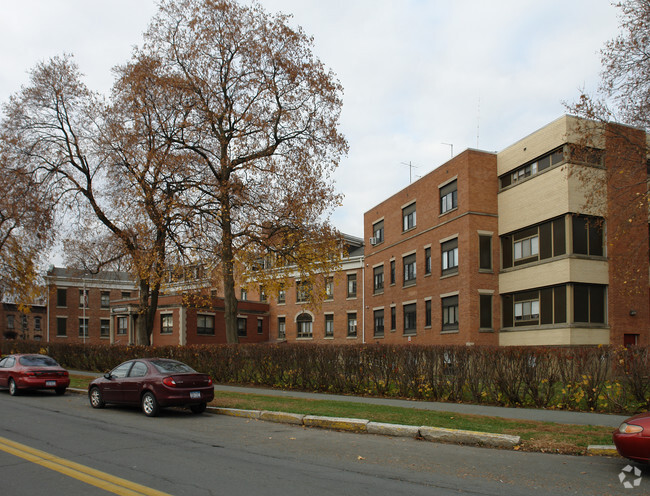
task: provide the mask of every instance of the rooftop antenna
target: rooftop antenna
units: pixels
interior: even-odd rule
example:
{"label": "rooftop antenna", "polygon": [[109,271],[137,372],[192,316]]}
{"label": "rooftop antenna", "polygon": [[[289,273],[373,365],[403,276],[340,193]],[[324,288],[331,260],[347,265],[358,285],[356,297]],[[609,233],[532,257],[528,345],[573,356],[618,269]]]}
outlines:
{"label": "rooftop antenna", "polygon": [[444,145],[450,146],[451,156],[452,159],[454,155],[453,152],[453,144],[451,143],[440,143]]}
{"label": "rooftop antenna", "polygon": [[412,169],[415,168],[420,168],[417,166],[412,165],[411,161],[407,162],[409,163],[402,162],[401,164],[409,167],[409,184],[411,184],[412,180]]}
{"label": "rooftop antenna", "polygon": [[478,150],[479,148],[479,140],[480,120],[480,96],[478,97],[477,116],[477,139],[476,146]]}

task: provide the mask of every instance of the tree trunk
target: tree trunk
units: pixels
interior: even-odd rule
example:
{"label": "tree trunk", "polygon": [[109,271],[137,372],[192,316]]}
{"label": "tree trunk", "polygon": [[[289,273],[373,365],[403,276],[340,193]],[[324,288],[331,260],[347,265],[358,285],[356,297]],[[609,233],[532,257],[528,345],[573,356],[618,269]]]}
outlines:
{"label": "tree trunk", "polygon": [[238,301],[235,293],[234,264],[233,248],[229,206],[227,201],[222,201],[222,226],[223,230],[222,243],[222,254],[224,297],[224,304],[225,308],[224,313],[226,332],[226,339],[227,343],[239,343],[237,328],[237,311]]}
{"label": "tree trunk", "polygon": [[151,345],[150,338],[154,321],[151,321],[151,325],[148,325],[151,312],[151,307],[149,303],[150,295],[150,290],[148,281],[141,279],[139,282],[139,297],[140,303],[139,314],[136,323],[136,345]]}

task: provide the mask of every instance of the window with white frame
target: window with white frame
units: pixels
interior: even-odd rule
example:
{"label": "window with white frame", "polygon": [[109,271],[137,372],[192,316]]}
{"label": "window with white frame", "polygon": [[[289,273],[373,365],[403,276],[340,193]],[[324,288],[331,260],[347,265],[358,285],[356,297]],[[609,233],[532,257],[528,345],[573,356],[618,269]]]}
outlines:
{"label": "window with white frame", "polygon": [[459,315],[459,310],[458,306],[459,300],[458,295],[447,297],[441,299],[442,307],[442,331],[457,330],[459,327],[459,323],[458,319]]}
{"label": "window with white frame", "polygon": [[304,312],[297,316],[296,320],[297,328],[297,338],[313,338],[313,320],[311,315]]}
{"label": "window with white frame", "polygon": [[516,301],[514,304],[514,312],[515,322],[531,321],[535,320],[536,322],[539,318],[539,299],[532,299],[534,300],[520,301]]}
{"label": "window with white frame", "polygon": [[384,286],[384,267],[385,266],[381,265],[373,268],[373,288],[375,293],[383,292]]}
{"label": "window with white frame", "polygon": [[125,316],[119,316],[121,317],[117,317],[117,327],[116,334],[119,335],[126,335],[128,330],[128,318]]}
{"label": "window with white frame", "polygon": [[416,281],[416,254],[414,253],[403,257],[403,267],[404,281],[404,285],[410,284],[414,284]]}
{"label": "window with white frame", "polygon": [[350,337],[356,337],[357,335],[357,316],[356,312],[352,312],[347,314],[347,336]]}
{"label": "window with white frame", "polygon": [[407,206],[402,209],[403,225],[403,231],[407,231],[416,227],[416,203],[414,202]]}
{"label": "window with white frame", "polygon": [[278,339],[285,339],[286,337],[286,318],[284,317],[278,317]]}
{"label": "window with white frame", "polygon": [[325,337],[333,337],[334,333],[334,315],[332,314],[326,314],[325,317]]}
{"label": "window with white frame", "polygon": [[539,252],[539,239],[538,234],[530,237],[516,241],[514,243],[514,260],[516,261],[524,259],[533,257],[537,257]]}
{"label": "window with white frame", "polygon": [[457,208],[457,181],[455,180],[451,182],[440,188],[440,213],[443,214],[453,209]]}
{"label": "window with white frame", "polygon": [[88,318],[79,318],[79,337],[82,338],[88,338]]}
{"label": "window with white frame", "polygon": [[173,314],[162,314],[161,317],[161,334],[172,334],[173,332]]}
{"label": "window with white frame", "polygon": [[446,275],[456,273],[458,272],[458,238],[457,238],[441,243],[442,272],[442,275]]}
{"label": "window with white frame", "polygon": [[100,297],[100,305],[102,309],[106,309],[110,308],[110,292],[108,291],[102,291]]}

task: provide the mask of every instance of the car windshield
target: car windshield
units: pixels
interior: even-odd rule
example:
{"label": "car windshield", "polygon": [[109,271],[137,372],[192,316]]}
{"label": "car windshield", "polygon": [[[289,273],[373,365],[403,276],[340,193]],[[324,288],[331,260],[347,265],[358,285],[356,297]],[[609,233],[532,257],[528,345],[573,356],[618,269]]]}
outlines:
{"label": "car windshield", "polygon": [[51,367],[55,367],[59,365],[55,360],[49,357],[45,356],[24,356],[19,358],[19,364],[26,366]]}
{"label": "car windshield", "polygon": [[195,373],[196,371],[187,365],[181,362],[170,360],[153,360],[151,362],[157,370],[161,373]]}

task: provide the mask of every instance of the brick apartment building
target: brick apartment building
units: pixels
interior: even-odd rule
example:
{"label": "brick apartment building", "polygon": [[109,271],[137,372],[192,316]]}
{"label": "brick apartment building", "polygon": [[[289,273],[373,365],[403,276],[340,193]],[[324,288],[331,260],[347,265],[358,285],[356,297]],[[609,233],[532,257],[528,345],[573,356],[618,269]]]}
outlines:
{"label": "brick apartment building", "polygon": [[[372,208],[364,216],[364,238],[344,237],[350,251],[335,274],[325,274],[327,298],[317,308],[302,300],[299,279],[278,295],[265,296],[258,291],[241,291],[238,321],[241,342],[404,343],[482,345],[650,345],[650,293],[649,234],[647,202],[639,215],[629,198],[644,198],[647,191],[647,157],[642,146],[630,146],[630,139],[646,143],[643,131],[612,125],[600,130],[573,116],[564,116],[497,153],[468,149]],[[46,341],[134,343],[134,325],[137,314],[137,289],[126,274],[84,276],[61,268],[48,272],[49,296]],[[179,293],[169,290],[161,297],[152,344],[224,343],[223,303],[212,290],[208,304],[186,305]]]}
{"label": "brick apartment building", "polygon": [[0,342],[4,339],[23,339],[39,341],[42,340],[46,327],[46,321],[47,305],[43,302],[41,302],[31,305],[27,313],[21,311],[16,303],[5,302],[0,305]]}

